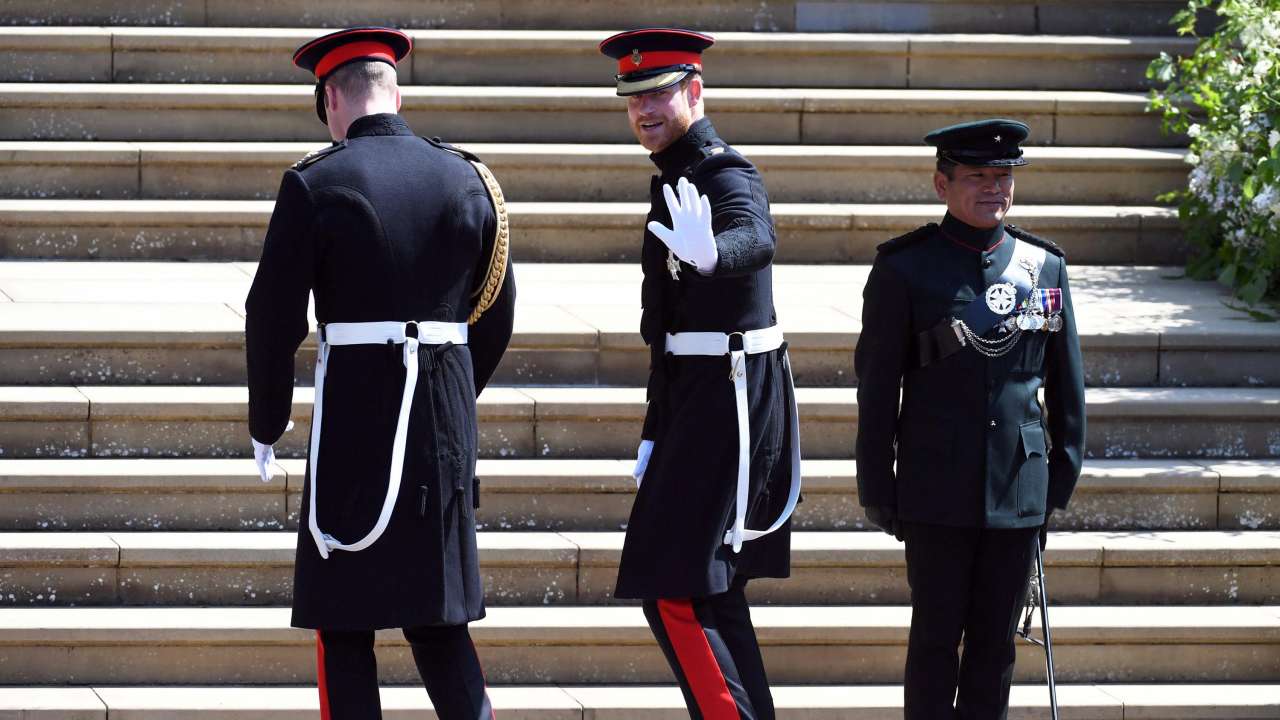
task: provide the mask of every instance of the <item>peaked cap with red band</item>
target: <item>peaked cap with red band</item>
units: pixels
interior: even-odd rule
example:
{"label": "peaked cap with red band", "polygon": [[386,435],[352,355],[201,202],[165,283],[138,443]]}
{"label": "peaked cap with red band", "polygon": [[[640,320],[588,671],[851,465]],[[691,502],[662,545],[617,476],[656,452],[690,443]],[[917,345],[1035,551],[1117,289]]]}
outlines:
{"label": "peaked cap with red band", "polygon": [[603,54],[618,61],[617,92],[618,96],[629,96],[665,89],[683,80],[690,75],[702,72],[701,54],[716,42],[711,36],[687,30],[662,28],[648,28],[619,33],[603,41],[598,48]]}
{"label": "peaked cap with red band", "polygon": [[311,72],[317,77],[316,94],[316,110],[321,122],[327,123],[323,89],[325,81],[337,69],[352,62],[364,60],[384,62],[394,66],[412,50],[412,39],[406,33],[392,28],[378,27],[357,27],[334,32],[308,42],[295,51],[293,61],[295,65]]}

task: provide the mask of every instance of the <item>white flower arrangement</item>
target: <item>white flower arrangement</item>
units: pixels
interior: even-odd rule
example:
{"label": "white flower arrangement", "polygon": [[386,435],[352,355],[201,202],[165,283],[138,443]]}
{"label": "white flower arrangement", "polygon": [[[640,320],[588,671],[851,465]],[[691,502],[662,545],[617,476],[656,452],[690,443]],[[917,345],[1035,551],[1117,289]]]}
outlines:
{"label": "white flower arrangement", "polygon": [[1262,305],[1274,305],[1280,297],[1280,0],[1188,0],[1187,7],[1173,18],[1180,34],[1195,36],[1201,12],[1214,8],[1218,18],[1212,34],[1201,37],[1192,56],[1175,58],[1164,53],[1151,64],[1147,76],[1164,87],[1152,92],[1150,108],[1163,114],[1165,132],[1185,134],[1191,144],[1186,160],[1192,167],[1186,189],[1160,199],[1178,201],[1186,235],[1201,250],[1188,266],[1190,276],[1217,279],[1230,287],[1254,317],[1275,319]]}

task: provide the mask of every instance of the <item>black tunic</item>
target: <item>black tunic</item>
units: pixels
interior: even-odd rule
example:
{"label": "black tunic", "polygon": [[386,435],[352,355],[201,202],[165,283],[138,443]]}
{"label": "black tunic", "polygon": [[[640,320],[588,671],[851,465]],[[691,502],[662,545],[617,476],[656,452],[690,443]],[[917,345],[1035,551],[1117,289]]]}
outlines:
{"label": "black tunic", "polygon": [[[665,334],[689,331],[740,332],[775,325],[771,267],[776,241],[765,188],[756,167],[719,138],[709,120],[695,122],[687,134],[667,149],[650,157],[661,172],[651,181],[651,208],[647,220],[672,226],[661,188],[685,177],[710,199],[719,261],[708,277],[682,262],[678,281],[667,271],[668,248],[647,229],[643,237],[642,335],[652,354],[643,438],[655,441],[652,457],[634,503],[626,533],[616,594],[620,598],[696,597],[725,592],[736,577],[786,577],[789,573],[790,522],[766,537],[745,543],[739,555],[722,542],[733,522],[737,482],[738,446],[735,398],[727,357],[673,356],[665,354]],[[782,350],[747,357],[751,493],[746,527],[760,530],[772,523],[785,505],[790,482],[790,446],[787,440],[792,394],[783,362]]]}
{"label": "black tunic", "polygon": [[[1065,508],[1080,473],[1085,433],[1085,403],[1082,361],[1064,256],[1057,246],[1010,226],[1009,233],[1047,249],[1039,287],[1062,289],[1064,326],[1059,333],[1027,332],[1008,355],[991,360],[968,347],[922,368],[917,366],[914,339],[981,296],[1008,264],[1016,243],[1003,239],[1005,226],[979,231],[947,215],[941,226],[932,224],[881,246],[864,291],[863,326],[854,356],[858,380],[859,427],[856,451],[860,503],[864,506],[895,506],[901,520],[961,527],[1021,528],[1042,525],[1047,508]],[[1044,408],[1036,395],[1044,387]]]}
{"label": "black tunic", "polygon": [[[318,322],[428,321],[465,322],[472,308],[469,297],[487,269],[494,239],[495,211],[481,179],[468,161],[414,134],[397,114],[365,116],[352,123],[345,141],[285,173],[265,240],[261,262],[246,304],[251,435],[260,442],[272,443],[284,432],[292,404],[294,354],[307,334],[308,293],[313,291]],[[411,411],[401,489],[389,527],[373,546],[361,552],[335,551],[321,560],[308,529],[309,488],[304,493],[296,558],[293,625],[338,630],[466,623],[484,616],[475,534],[476,395],[484,388],[510,340],[515,293],[511,271],[497,301],[470,330],[468,346],[424,346],[419,354],[419,377]],[[320,528],[343,542],[354,542],[373,528],[386,492],[394,430],[405,378],[400,346],[333,346],[326,378],[318,516]]]}

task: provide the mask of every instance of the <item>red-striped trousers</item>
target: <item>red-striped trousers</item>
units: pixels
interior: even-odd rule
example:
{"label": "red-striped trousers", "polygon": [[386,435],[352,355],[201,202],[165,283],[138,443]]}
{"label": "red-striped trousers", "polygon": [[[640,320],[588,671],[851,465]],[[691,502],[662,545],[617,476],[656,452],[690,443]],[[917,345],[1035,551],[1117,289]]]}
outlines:
{"label": "red-striped trousers", "polygon": [[646,618],[680,685],[692,720],[775,720],[773,701],[745,595],[745,579],[738,579],[726,593],[696,598],[646,600],[643,605]]}

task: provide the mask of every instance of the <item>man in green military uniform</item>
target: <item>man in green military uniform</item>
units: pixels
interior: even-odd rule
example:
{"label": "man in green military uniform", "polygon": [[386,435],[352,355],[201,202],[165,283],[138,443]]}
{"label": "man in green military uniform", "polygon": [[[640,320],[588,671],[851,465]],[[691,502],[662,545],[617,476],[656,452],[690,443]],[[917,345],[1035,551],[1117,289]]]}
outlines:
{"label": "man in green military uniform", "polygon": [[1085,433],[1085,405],[1082,364],[1063,251],[1056,245],[1003,222],[1014,195],[1013,168],[1026,164],[1020,144],[1030,134],[1027,125],[1009,120],[988,120],[943,128],[925,137],[937,150],[936,192],[948,207],[944,219],[881,245],[864,291],[863,328],[855,353],[860,425],[856,445],[859,499],[872,523],[904,541],[913,612],[905,674],[905,717],[910,720],[1005,718],[1015,656],[1015,630],[1036,548],[1053,510],[1065,508],[1079,476]]}

